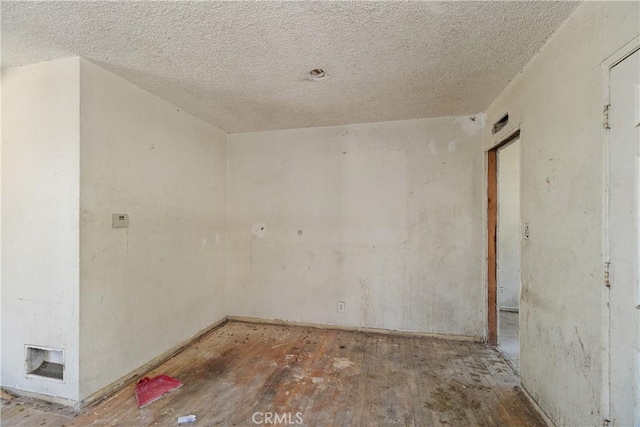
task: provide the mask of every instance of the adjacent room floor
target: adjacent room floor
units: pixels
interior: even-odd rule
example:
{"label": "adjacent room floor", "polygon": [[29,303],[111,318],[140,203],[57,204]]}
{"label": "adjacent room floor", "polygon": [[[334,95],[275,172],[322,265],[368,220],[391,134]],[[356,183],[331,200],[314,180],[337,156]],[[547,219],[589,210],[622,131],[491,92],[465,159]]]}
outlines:
{"label": "adjacent room floor", "polygon": [[504,425],[541,426],[546,425],[518,386],[518,377],[498,352],[482,344],[423,337],[375,334],[335,330],[230,322],[208,334],[147,375],[168,374],[184,381],[184,386],[142,409],[137,408],[132,383],[100,403],[77,414],[58,406],[21,398],[14,398],[2,403],[2,424],[38,426],[123,425],[132,426],[175,425],[179,416],[193,414],[197,416],[196,425],[210,426],[219,425],[253,425],[252,416],[261,421],[266,413],[290,414],[294,422],[298,412],[304,425],[316,426],[372,426],[398,424],[408,426],[437,425]]}
{"label": "adjacent room floor", "polygon": [[519,356],[520,352],[519,335],[519,312],[500,311],[500,325],[498,339],[500,348],[501,350],[514,366],[516,370],[519,370]]}

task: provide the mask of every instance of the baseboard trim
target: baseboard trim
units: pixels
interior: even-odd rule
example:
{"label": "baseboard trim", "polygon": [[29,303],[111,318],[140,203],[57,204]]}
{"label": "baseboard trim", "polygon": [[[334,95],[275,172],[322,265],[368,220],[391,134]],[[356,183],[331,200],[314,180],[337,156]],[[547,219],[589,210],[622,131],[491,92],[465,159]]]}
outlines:
{"label": "baseboard trim", "polygon": [[2,386],[1,388],[11,395],[17,397],[31,398],[60,405],[68,406],[74,409],[78,409],[77,404],[75,400],[57,396],[53,396],[24,390],[11,388],[12,387]]}
{"label": "baseboard trim", "polygon": [[518,376],[520,380],[519,383],[520,388],[528,400],[532,405],[536,411],[541,417],[548,427],[555,427],[555,425],[546,413],[538,404],[531,395],[522,384],[519,370],[505,352],[503,352],[499,345],[494,347],[504,359],[511,367]]}
{"label": "baseboard trim", "polygon": [[485,337],[479,337],[460,335],[453,335],[421,332],[417,331],[407,331],[377,328],[359,327],[314,323],[302,322],[278,319],[268,319],[252,317],[236,316],[227,316],[228,321],[257,324],[266,324],[284,326],[292,326],[307,327],[319,329],[328,329],[349,331],[390,335],[416,337],[416,336],[458,341],[475,342],[485,342]]}
{"label": "baseboard trim", "polygon": [[134,380],[139,377],[154,369],[172,357],[181,352],[187,347],[227,323],[229,320],[225,317],[202,330],[143,365],[128,374],[77,403],[74,402],[74,406],[78,409],[83,409],[94,405],[109,397]]}
{"label": "baseboard trim", "polygon": [[527,398],[534,408],[543,419],[548,427],[556,427],[555,423],[554,423],[543,409],[539,405],[531,395],[522,384],[520,380],[520,387],[524,394]]}

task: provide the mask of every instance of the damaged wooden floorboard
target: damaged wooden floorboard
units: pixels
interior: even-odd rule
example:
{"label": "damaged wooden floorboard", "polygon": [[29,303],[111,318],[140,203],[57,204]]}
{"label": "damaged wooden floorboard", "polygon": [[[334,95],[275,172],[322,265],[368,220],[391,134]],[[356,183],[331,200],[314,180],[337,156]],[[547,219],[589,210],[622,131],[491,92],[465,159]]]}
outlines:
{"label": "damaged wooden floorboard", "polygon": [[518,377],[497,352],[481,344],[432,338],[376,334],[337,330],[231,322],[208,334],[151,372],[147,376],[166,374],[183,380],[184,386],[142,409],[137,408],[133,384],[128,385],[106,400],[77,414],[59,406],[21,398],[2,401],[2,426],[75,426],[98,425],[149,426],[175,425],[179,415],[197,415],[196,425],[248,426],[263,421],[267,413],[278,414],[292,423],[300,420],[308,426],[365,426],[390,425],[419,426],[442,425],[500,425],[545,426],[544,422],[518,387]]}

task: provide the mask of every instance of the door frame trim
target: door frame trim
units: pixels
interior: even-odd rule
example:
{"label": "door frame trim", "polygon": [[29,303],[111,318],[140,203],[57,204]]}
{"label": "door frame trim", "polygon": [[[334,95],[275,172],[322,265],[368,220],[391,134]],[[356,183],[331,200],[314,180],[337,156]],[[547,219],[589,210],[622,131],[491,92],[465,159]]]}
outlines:
{"label": "door frame trim", "polygon": [[498,345],[498,321],[497,298],[497,233],[498,211],[498,190],[497,185],[498,181],[497,176],[498,169],[497,156],[499,150],[514,141],[520,138],[520,124],[514,128],[502,139],[490,149],[486,151],[487,165],[487,188],[486,192],[487,214],[487,322],[488,327],[487,332],[487,340],[489,345],[494,346]]}

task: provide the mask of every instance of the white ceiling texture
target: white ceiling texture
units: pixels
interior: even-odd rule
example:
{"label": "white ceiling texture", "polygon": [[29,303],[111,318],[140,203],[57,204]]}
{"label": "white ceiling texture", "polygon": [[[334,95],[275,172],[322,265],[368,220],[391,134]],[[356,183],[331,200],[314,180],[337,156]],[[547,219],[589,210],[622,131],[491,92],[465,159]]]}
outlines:
{"label": "white ceiling texture", "polygon": [[[576,7],[576,2],[306,2],[123,2],[101,1],[51,2],[3,1],[1,5],[2,21],[2,67],[9,67],[73,56],[82,56],[226,131],[241,132],[395,120],[479,113],[489,105]],[[327,73],[324,79],[311,79],[309,72],[319,67]]]}

